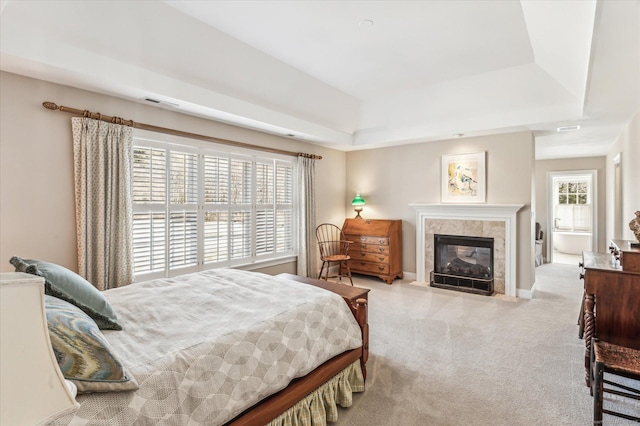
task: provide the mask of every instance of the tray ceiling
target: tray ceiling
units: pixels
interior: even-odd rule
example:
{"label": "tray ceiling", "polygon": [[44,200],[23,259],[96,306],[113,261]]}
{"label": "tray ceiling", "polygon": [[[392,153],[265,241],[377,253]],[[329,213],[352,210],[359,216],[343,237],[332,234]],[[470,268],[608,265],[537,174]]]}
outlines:
{"label": "tray ceiling", "polygon": [[[139,101],[147,97],[167,102],[164,106],[187,113],[280,135],[292,135],[298,139],[343,150],[352,150],[453,138],[457,134],[472,136],[532,129],[536,137],[537,159],[604,155],[640,107],[640,2],[542,1],[479,1],[166,1],[162,2],[54,1],[2,1],[0,40],[2,70]],[[556,133],[557,125],[581,124],[579,132]]]}

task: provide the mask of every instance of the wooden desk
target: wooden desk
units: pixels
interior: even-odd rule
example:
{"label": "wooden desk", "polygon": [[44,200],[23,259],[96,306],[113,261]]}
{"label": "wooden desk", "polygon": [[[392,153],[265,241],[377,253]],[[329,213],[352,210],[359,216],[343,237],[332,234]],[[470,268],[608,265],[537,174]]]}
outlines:
{"label": "wooden desk", "polygon": [[342,230],[346,239],[353,242],[350,247],[349,254],[351,258],[350,265],[351,272],[379,277],[388,284],[392,284],[395,278],[403,279],[402,262],[402,220],[345,219]]}
{"label": "wooden desk", "polygon": [[610,343],[633,348],[640,349],[640,272],[625,271],[614,261],[611,254],[584,252],[583,259],[585,296],[584,297],[584,328],[586,383],[590,387],[590,364],[592,339],[596,337]]}

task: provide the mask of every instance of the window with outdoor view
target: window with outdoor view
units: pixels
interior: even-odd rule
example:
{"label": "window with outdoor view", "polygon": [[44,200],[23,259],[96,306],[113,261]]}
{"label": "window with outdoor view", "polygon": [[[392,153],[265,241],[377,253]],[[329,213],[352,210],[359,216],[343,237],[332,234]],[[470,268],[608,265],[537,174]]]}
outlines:
{"label": "window with outdoor view", "polygon": [[294,255],[293,163],[290,159],[257,153],[244,155],[209,149],[135,139],[133,165],[133,200],[134,268],[136,276],[148,278],[174,275],[222,266],[232,266]]}
{"label": "window with outdoor view", "polygon": [[554,210],[554,229],[562,231],[591,232],[591,178],[588,176],[579,176],[574,178],[570,178],[554,179],[554,197],[555,201]]}

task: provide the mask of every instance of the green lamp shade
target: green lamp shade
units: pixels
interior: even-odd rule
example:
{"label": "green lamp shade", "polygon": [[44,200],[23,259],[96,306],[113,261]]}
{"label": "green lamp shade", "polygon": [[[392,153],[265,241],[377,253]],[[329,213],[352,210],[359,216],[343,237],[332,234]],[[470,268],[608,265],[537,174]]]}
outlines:
{"label": "green lamp shade", "polygon": [[365,200],[359,195],[361,194],[357,194],[353,200],[352,202],[352,206],[361,206],[365,205]]}

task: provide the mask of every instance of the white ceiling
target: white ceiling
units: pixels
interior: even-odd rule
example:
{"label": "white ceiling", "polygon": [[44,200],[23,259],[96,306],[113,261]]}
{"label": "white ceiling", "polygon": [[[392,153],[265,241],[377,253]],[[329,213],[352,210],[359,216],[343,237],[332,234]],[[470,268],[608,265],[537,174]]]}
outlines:
{"label": "white ceiling", "polygon": [[[2,70],[139,101],[149,96],[178,106],[163,105],[183,112],[303,140],[343,150],[350,150],[446,139],[533,129],[538,159],[604,155],[640,107],[640,1],[428,1],[81,1],[1,1],[0,66]],[[557,125],[581,124],[580,131],[557,134]]]}

